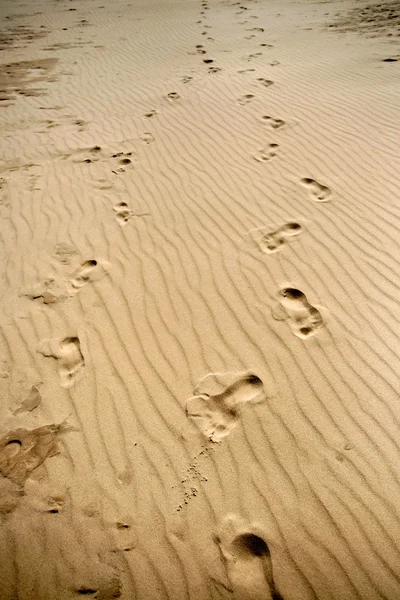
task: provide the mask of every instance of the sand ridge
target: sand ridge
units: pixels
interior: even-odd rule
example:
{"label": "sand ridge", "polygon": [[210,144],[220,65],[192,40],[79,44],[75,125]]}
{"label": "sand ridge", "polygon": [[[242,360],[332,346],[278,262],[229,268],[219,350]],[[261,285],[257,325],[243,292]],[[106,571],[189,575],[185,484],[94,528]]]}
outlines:
{"label": "sand ridge", "polygon": [[21,1],[0,6],[2,74],[0,78],[1,162],[0,184],[1,250],[0,386],[2,426],[0,445],[0,600],[67,600],[84,596],[92,598],[281,600],[396,599],[400,598],[399,459],[400,452],[398,255],[399,137],[399,3],[233,0],[121,0],[103,5],[100,0],[40,0],[34,7]]}

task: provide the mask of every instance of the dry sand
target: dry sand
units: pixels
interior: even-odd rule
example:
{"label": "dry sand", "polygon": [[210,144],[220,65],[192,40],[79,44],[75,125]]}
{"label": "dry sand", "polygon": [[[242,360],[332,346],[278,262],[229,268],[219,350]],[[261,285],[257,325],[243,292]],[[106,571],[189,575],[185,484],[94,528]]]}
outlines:
{"label": "dry sand", "polygon": [[82,596],[104,600],[268,600],[399,600],[400,587],[400,2],[257,0],[115,0],[102,5],[102,0],[4,0],[0,9],[0,118],[1,122],[0,225],[1,258],[0,379],[0,600],[72,600]]}

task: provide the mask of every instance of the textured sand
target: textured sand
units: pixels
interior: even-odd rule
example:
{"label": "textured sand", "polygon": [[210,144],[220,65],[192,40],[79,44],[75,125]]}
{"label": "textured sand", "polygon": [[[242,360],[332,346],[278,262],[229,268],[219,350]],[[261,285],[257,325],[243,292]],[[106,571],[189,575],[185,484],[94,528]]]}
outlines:
{"label": "textured sand", "polygon": [[101,5],[102,0],[4,0],[1,6],[0,55],[0,241],[1,263],[0,367],[0,600],[72,600],[79,597],[132,600],[398,600],[400,596],[400,151],[400,2],[366,5],[363,1],[255,0],[117,0]]}

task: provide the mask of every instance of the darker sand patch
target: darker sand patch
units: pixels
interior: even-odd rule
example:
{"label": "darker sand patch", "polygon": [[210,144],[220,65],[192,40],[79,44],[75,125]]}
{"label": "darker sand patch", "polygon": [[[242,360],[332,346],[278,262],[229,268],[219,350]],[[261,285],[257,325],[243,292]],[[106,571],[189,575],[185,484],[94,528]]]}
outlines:
{"label": "darker sand patch", "polygon": [[46,88],[41,87],[37,87],[37,84],[49,81],[49,72],[54,68],[58,61],[58,58],[48,58],[46,59],[40,59],[29,61],[20,61],[4,65],[0,73],[0,107],[3,103],[7,105],[15,101],[18,95],[23,96],[40,96],[46,94]]}

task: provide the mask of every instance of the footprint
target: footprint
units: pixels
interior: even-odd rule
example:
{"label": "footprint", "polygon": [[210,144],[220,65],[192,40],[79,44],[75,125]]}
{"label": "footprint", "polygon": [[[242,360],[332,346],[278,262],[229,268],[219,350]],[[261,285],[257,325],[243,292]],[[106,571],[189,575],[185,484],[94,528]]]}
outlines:
{"label": "footprint", "polygon": [[52,424],[31,430],[22,428],[11,431],[0,440],[0,472],[2,476],[7,478],[18,485],[23,485],[33,470],[40,466],[46,459],[59,453],[58,442],[59,436],[68,429],[63,424],[57,425]]}
{"label": "footprint", "polygon": [[318,202],[326,202],[330,200],[332,193],[329,187],[321,184],[315,180],[308,178],[304,178],[300,180],[304,186],[308,188],[313,199]]}
{"label": "footprint", "polygon": [[273,309],[272,316],[277,320],[284,320],[288,319],[291,329],[296,336],[305,339],[312,337],[323,324],[323,320],[320,311],[309,303],[304,293],[295,288],[283,288],[280,292],[281,299],[279,305]]}
{"label": "footprint", "polygon": [[126,202],[122,201],[114,205],[113,209],[116,213],[116,219],[118,223],[122,226],[126,225],[132,218],[136,217],[147,216],[151,214],[146,212],[144,213],[136,213],[132,210],[131,210]]}
{"label": "footprint", "polygon": [[56,277],[50,277],[43,281],[33,286],[30,291],[22,293],[32,300],[39,300],[46,304],[52,304],[66,300],[69,297],[66,280]]}
{"label": "footprint", "polygon": [[212,66],[208,68],[208,72],[211,73],[216,73],[221,71],[222,69],[218,67]]}
{"label": "footprint", "polygon": [[37,408],[41,404],[42,399],[39,388],[40,384],[36,384],[31,387],[31,389],[29,393],[22,403],[17,409],[13,411],[13,414],[16,415],[21,413],[30,412]]}
{"label": "footprint", "polygon": [[58,362],[58,368],[61,386],[65,388],[69,388],[74,385],[85,364],[85,360],[81,351],[79,337],[68,337],[61,341],[54,339],[48,339],[41,341],[37,347],[37,351],[44,356],[55,358]]}
{"label": "footprint", "polygon": [[73,257],[78,254],[77,250],[69,244],[65,242],[61,242],[56,245],[57,246],[54,253],[62,264],[69,265]]}
{"label": "footprint", "polygon": [[228,580],[235,600],[283,600],[277,589],[274,581],[271,554],[268,545],[259,532],[257,527],[249,526],[246,521],[232,514],[228,514],[223,520],[214,540],[218,545],[227,570]]}
{"label": "footprint", "polygon": [[94,182],[94,185],[97,189],[105,191],[104,190],[112,189],[114,184],[110,181],[106,179],[102,178]]}
{"label": "footprint", "polygon": [[180,98],[180,95],[176,92],[171,92],[167,94],[166,98],[170,100],[176,100]]}
{"label": "footprint", "polygon": [[182,78],[182,82],[185,84],[189,82],[194,78],[190,76],[185,76]]}
{"label": "footprint", "polygon": [[71,276],[69,280],[70,285],[72,286],[73,290],[77,291],[80,289],[90,281],[90,277],[98,264],[96,260],[92,259],[84,262]]}
{"label": "footprint", "polygon": [[274,81],[263,78],[257,78],[257,81],[261,82],[262,85],[266,87],[268,87],[274,84]]}
{"label": "footprint", "polygon": [[150,133],[148,132],[144,132],[140,137],[145,144],[148,145],[154,142],[155,140],[154,136]]}
{"label": "footprint", "polygon": [[266,228],[262,228],[251,231],[252,236],[262,252],[269,254],[276,252],[281,249],[284,244],[291,238],[300,234],[303,230],[302,226],[296,222],[290,222],[285,224],[273,231],[266,232]]}
{"label": "footprint", "polygon": [[279,129],[285,126],[286,122],[281,119],[276,119],[270,116],[262,116],[261,118],[263,122],[270,126],[271,128],[275,129]]}
{"label": "footprint", "polygon": [[250,102],[254,97],[254,95],[252,94],[247,94],[239,98],[238,99],[237,101],[239,105],[244,105]]}
{"label": "footprint", "polygon": [[79,163],[91,163],[99,161],[102,157],[102,150],[101,146],[97,145],[90,148],[86,148],[79,150],[76,153],[64,155],[64,158],[72,159],[72,162]]}
{"label": "footprint", "polygon": [[200,379],[194,391],[195,395],[186,402],[186,410],[187,416],[195,420],[203,434],[212,441],[216,442],[227,436],[237,424],[239,420],[241,406],[247,402],[256,403],[265,400],[265,392],[262,380],[250,371],[242,372],[211,373]]}
{"label": "footprint", "polygon": [[126,225],[135,215],[133,211],[129,208],[127,202],[120,202],[113,206],[113,210],[117,213],[116,218],[117,222],[122,226]]}
{"label": "footprint", "polygon": [[[32,300],[40,300],[45,304],[52,304],[63,301],[74,296],[83,286],[91,280],[96,280],[104,276],[107,271],[107,263],[98,264],[97,260],[92,259],[82,263],[80,267],[74,271],[66,278],[62,278],[57,276],[51,277],[36,285],[28,292],[24,294]],[[63,260],[63,264],[69,264],[69,260],[71,254],[70,250],[67,255],[68,261]],[[76,254],[75,249],[73,254]]]}
{"label": "footprint", "polygon": [[125,172],[126,168],[129,166],[133,166],[131,158],[129,158],[132,154],[132,152],[122,153],[124,152],[119,152],[117,153],[112,155],[112,158],[120,159],[118,161],[118,165],[115,169],[111,169],[113,173],[117,174]]}
{"label": "footprint", "polygon": [[243,74],[249,72],[254,72],[255,70],[256,69],[248,68],[250,69],[239,70],[238,73]]}
{"label": "footprint", "polygon": [[276,156],[277,150],[279,146],[279,145],[275,143],[270,143],[266,149],[259,149],[259,153],[254,155],[253,154],[254,159],[258,161],[259,162],[265,162],[270,160],[274,157]]}
{"label": "footprint", "polygon": [[157,111],[155,109],[151,109],[151,110],[144,114],[143,117],[146,118],[150,118],[157,114]]}

